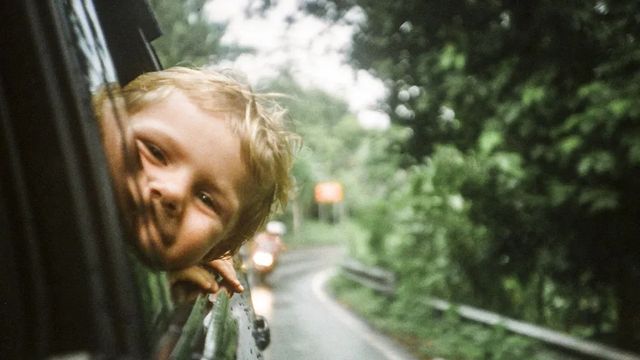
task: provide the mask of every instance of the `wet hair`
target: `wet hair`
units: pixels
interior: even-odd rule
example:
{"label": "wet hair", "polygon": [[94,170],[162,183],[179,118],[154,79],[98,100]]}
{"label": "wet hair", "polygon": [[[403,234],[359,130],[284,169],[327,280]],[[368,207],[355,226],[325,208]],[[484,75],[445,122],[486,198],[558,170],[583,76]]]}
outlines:
{"label": "wet hair", "polygon": [[227,232],[227,236],[206,255],[206,260],[233,254],[265,224],[273,212],[284,209],[288,201],[293,185],[290,173],[293,160],[293,153],[299,145],[299,137],[285,128],[286,111],[275,100],[278,94],[260,94],[253,91],[246,81],[231,72],[223,72],[205,68],[172,67],[161,71],[145,73],[129,83],[120,91],[128,113],[132,115],[167,98],[172,92],[180,91],[203,111],[222,117],[233,133],[240,138],[242,159],[251,177],[249,193],[245,194],[247,201],[240,206],[238,219],[231,229]]}

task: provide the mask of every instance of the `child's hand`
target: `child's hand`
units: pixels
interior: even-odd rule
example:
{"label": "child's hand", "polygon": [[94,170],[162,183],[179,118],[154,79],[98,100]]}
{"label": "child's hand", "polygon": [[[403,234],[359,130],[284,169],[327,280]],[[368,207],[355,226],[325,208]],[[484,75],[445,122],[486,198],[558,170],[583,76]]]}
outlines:
{"label": "child's hand", "polygon": [[[233,267],[233,263],[231,258],[224,258],[211,261],[201,266],[193,266],[181,270],[171,271],[168,272],[168,277],[175,300],[187,300],[195,298],[199,292],[217,293],[222,287],[231,295],[234,293],[241,293],[244,289],[237,278],[236,273]],[[216,274],[220,275],[222,279],[219,284],[216,280]]]}
{"label": "child's hand", "polygon": [[234,268],[232,258],[223,258],[221,259],[213,260],[206,263],[205,267],[206,266],[222,277],[222,281],[220,285],[226,289],[230,294],[236,293],[240,293],[244,291],[244,289],[237,277],[236,272]]}
{"label": "child's hand", "polygon": [[167,273],[170,284],[172,288],[178,284],[185,283],[185,285],[191,285],[191,287],[195,287],[203,291],[215,293],[219,290],[215,275],[211,273],[202,267],[198,266],[191,266],[191,267],[179,270],[174,270]]}

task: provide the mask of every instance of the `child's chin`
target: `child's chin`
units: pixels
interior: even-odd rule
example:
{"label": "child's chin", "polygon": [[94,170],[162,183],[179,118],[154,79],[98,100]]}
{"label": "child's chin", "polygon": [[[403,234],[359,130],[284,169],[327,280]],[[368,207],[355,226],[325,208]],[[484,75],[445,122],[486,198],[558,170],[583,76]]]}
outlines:
{"label": "child's chin", "polygon": [[135,246],[138,251],[138,254],[141,260],[149,267],[160,270],[166,270],[170,265],[166,253],[167,249],[163,245],[162,241],[159,236],[151,231],[148,227],[140,226],[140,224],[136,224]]}
{"label": "child's chin", "polygon": [[139,228],[138,232],[137,243],[137,247],[141,260],[149,267],[158,270],[164,270],[162,271],[181,269],[197,264],[197,262],[192,262],[183,256],[177,256],[171,253],[171,249],[165,246],[162,240],[159,236],[150,236],[148,231]]}

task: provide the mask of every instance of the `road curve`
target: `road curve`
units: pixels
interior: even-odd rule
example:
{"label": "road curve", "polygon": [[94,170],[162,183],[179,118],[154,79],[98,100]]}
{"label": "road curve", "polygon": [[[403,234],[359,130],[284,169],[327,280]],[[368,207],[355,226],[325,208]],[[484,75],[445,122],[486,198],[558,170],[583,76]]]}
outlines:
{"label": "road curve", "polygon": [[281,260],[276,270],[269,279],[270,286],[253,286],[252,293],[256,313],[267,316],[271,329],[271,344],[264,354],[266,360],[286,360],[290,359],[321,360],[331,359],[356,360],[364,359],[369,360],[389,359],[396,360],[409,360],[414,358],[392,341],[374,330],[335,302],[325,291],[324,286],[334,270],[337,263],[343,256],[343,250],[338,247],[323,247],[288,251],[282,255]]}

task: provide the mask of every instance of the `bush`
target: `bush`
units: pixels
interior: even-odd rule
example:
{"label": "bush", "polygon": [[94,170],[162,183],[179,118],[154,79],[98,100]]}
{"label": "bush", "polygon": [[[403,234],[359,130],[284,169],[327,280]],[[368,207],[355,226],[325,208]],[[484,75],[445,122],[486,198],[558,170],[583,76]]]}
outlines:
{"label": "bush", "polygon": [[[366,237],[354,239],[350,247],[352,256],[368,264],[386,267],[398,276],[398,306],[400,310],[415,311],[414,299],[429,295],[492,310],[498,313],[587,337],[597,336],[611,331],[615,315],[611,310],[611,294],[602,288],[599,293],[590,289],[588,275],[576,278],[573,287],[567,287],[554,279],[553,274],[564,267],[566,254],[553,246],[560,243],[538,217],[534,199],[529,199],[520,187],[523,172],[520,157],[504,152],[463,154],[453,147],[441,146],[421,165],[412,166],[404,175],[390,179],[385,197],[368,199],[369,207],[356,211],[356,218]],[[536,243],[542,233],[547,233],[548,244]]]}
{"label": "bush", "polygon": [[506,332],[501,326],[489,327],[464,321],[453,311],[443,313],[429,308],[422,304],[420,298],[412,298],[413,306],[408,308],[404,304],[380,295],[341,276],[335,276],[329,283],[330,291],[342,304],[355,311],[375,327],[403,344],[419,358],[428,359],[439,357],[450,359],[471,360],[479,359],[494,360],[537,359],[553,360],[558,359],[567,359],[566,354],[559,354],[551,351],[538,342]]}

